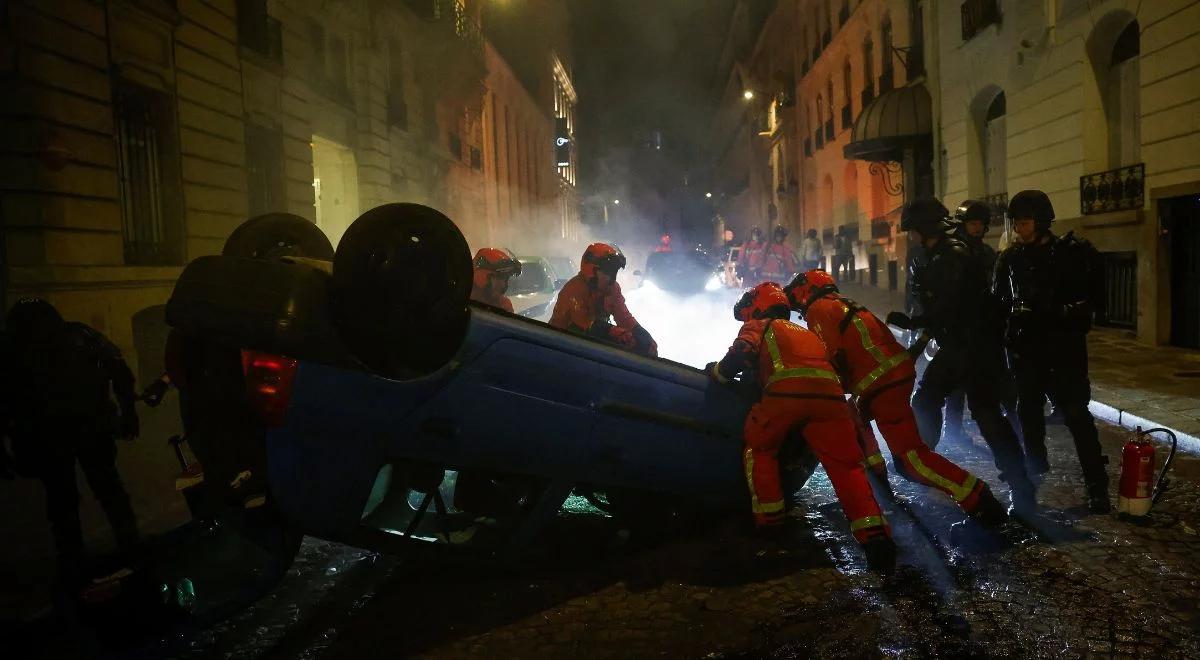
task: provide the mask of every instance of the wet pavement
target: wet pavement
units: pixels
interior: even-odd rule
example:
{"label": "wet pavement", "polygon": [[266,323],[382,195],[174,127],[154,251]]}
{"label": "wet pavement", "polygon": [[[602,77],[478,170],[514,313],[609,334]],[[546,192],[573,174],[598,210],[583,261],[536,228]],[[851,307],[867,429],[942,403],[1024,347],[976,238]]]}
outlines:
{"label": "wet pavement", "polygon": [[[1081,480],[1069,437],[1061,426],[1051,426],[1052,469],[1038,496],[1046,511],[1033,530],[1017,526],[1005,532],[1007,545],[991,553],[965,552],[948,544],[948,527],[960,517],[949,501],[892,476],[898,499],[887,510],[901,550],[899,571],[886,579],[867,572],[821,471],[805,489],[788,538],[770,543],[744,536],[737,520],[709,520],[663,527],[654,537],[622,542],[612,519],[564,514],[542,555],[515,566],[410,561],[309,538],[292,568],[275,590],[235,615],[208,627],[185,626],[115,654],[123,657],[234,658],[514,657],[1090,657],[1200,658],[1200,459],[1178,456],[1171,487],[1146,521],[1136,523],[1109,516],[1087,516],[1081,506]],[[945,448],[947,454],[1004,492],[977,436],[971,444]],[[1124,433],[1106,425],[1101,433],[1107,452],[1115,457]],[[203,600],[205,584],[197,582],[197,595]]]}

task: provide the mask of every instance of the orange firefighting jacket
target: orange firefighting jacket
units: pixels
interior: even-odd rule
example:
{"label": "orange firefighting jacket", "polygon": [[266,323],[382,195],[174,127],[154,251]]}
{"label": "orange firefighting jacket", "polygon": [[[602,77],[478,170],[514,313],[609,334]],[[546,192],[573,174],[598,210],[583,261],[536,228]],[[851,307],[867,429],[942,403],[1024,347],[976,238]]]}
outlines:
{"label": "orange firefighting jacket", "polygon": [[489,289],[481,289],[473,286],[471,294],[471,300],[495,307],[503,309],[509,313],[514,313],[514,308],[510,299],[506,296],[492,296]]}
{"label": "orange firefighting jacket", "polygon": [[719,377],[728,379],[756,364],[759,383],[766,396],[797,396],[840,399],[845,396],[840,381],[826,356],[826,348],[816,335],[800,326],[782,319],[760,319],[745,322],[727,353],[716,367]]}
{"label": "orange firefighting jacket", "polygon": [[912,357],[898,342],[885,324],[868,310],[839,295],[831,294],[814,300],[806,310],[805,319],[809,328],[824,342],[829,360],[837,369],[846,391],[860,396],[871,388],[915,376]]}
{"label": "orange firefighting jacket", "polygon": [[743,246],[742,255],[742,259],[748,269],[757,269],[762,267],[763,263],[764,252],[766,247],[765,243],[761,241],[756,242],[752,241],[746,241]]}
{"label": "orange firefighting jacket", "polygon": [[761,260],[761,267],[763,278],[779,280],[786,282],[797,270],[797,261],[793,252],[786,244],[773,243],[766,248]]}
{"label": "orange firefighting jacket", "polygon": [[608,322],[610,315],[614,320],[617,327],[633,330],[638,324],[635,318],[628,309],[619,284],[614,281],[606,291],[591,287],[582,274],[576,274],[560,291],[550,322],[551,326],[563,329],[588,332],[596,321]]}

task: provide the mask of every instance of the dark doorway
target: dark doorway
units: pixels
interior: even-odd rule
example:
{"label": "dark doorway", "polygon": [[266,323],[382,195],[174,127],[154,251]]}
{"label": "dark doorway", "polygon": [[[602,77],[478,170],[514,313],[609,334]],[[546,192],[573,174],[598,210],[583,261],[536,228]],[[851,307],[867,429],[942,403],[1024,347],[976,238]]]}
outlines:
{"label": "dark doorway", "polygon": [[1200,195],[1189,195],[1159,200],[1159,213],[1163,228],[1168,235],[1171,264],[1170,280],[1171,284],[1171,345],[1200,350]]}

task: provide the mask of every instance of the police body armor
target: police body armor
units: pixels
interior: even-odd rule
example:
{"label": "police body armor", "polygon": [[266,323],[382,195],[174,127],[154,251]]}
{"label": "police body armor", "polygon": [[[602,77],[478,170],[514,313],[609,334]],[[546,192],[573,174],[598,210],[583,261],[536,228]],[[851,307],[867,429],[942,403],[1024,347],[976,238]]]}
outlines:
{"label": "police body armor", "polygon": [[1052,334],[1074,333],[1085,334],[1090,330],[1092,310],[1100,274],[1097,267],[1098,253],[1090,243],[1071,234],[1055,238],[1046,244],[1016,245],[1005,251],[1003,264],[997,273],[997,287],[1008,300],[1010,316],[1008,337],[1010,344],[1016,345]]}

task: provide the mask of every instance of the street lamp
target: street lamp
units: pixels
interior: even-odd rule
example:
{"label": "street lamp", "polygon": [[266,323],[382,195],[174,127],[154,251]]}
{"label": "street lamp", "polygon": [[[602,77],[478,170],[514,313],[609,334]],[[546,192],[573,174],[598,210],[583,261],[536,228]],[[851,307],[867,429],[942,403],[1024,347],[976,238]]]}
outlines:
{"label": "street lamp", "polygon": [[711,199],[713,196],[714,195],[710,192],[706,192],[705,195],[706,198]]}
{"label": "street lamp", "polygon": [[613,202],[614,205],[618,205],[621,203],[619,199],[614,199]]}
{"label": "street lamp", "polygon": [[743,92],[743,98],[746,100],[754,100],[755,94],[753,90],[748,89]]}

